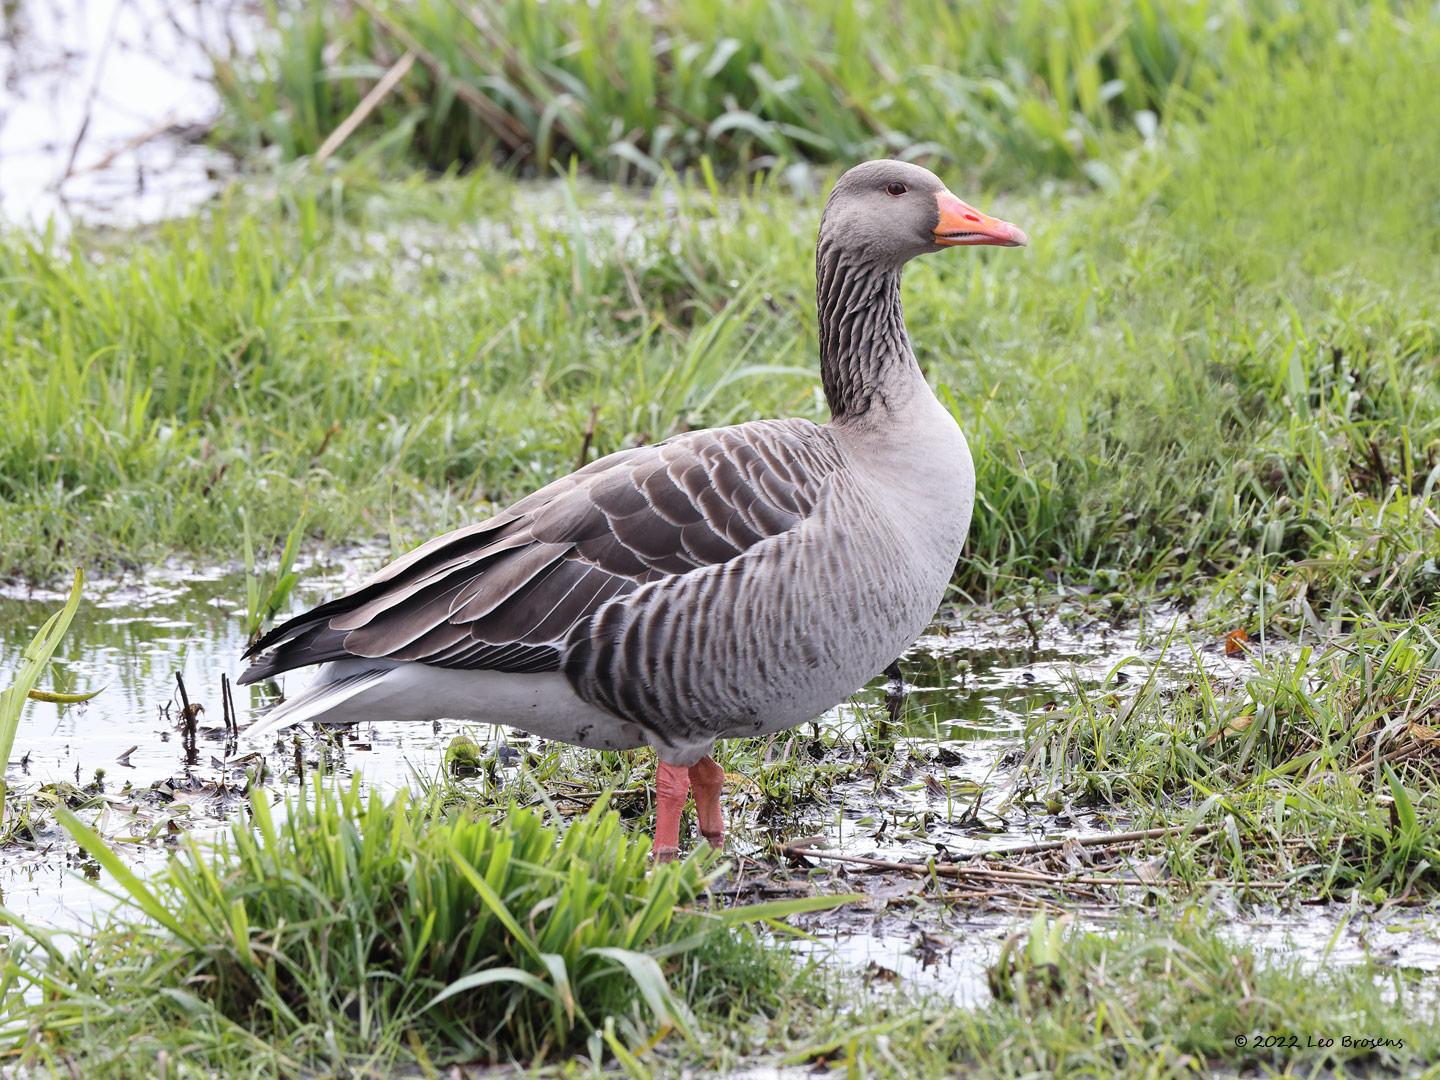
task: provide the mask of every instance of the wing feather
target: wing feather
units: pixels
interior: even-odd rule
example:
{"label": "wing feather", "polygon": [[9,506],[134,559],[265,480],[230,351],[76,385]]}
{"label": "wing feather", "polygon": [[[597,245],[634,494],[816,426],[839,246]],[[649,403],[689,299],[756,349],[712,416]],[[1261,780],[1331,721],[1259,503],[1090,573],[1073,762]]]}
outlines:
{"label": "wing feather", "polygon": [[[246,655],[258,658],[240,679],[248,682],[299,667],[355,656],[415,661],[439,666],[510,671],[561,671],[567,645],[584,626],[602,666],[621,667],[624,657],[607,652],[605,612],[645,583],[733,560],[762,540],[788,532],[812,512],[829,476],[844,464],[829,432],[806,421],[762,421],[693,433],[604,457],[528,496],[494,518],[436,538],[381,570],[356,590],[290,620],[259,641]],[[620,689],[620,698],[640,708],[647,706],[645,687]]]}

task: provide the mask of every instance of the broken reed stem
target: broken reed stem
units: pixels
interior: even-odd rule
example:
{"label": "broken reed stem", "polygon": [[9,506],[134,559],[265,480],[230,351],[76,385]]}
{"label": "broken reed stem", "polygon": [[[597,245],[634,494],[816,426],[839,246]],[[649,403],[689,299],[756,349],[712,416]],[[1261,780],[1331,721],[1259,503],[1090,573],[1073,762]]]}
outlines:
{"label": "broken reed stem", "polygon": [[447,84],[456,97],[481,119],[513,151],[520,150],[529,142],[528,135],[515,119],[492,101],[467,83],[454,78],[442,62],[432,53],[424,48],[408,31],[381,12],[368,0],[354,0],[355,4],[367,13],[374,23],[416,56],[431,71],[438,83]]}
{"label": "broken reed stem", "polygon": [[[822,852],[811,848],[790,847],[783,849],[787,854],[839,862],[919,876],[936,876],[963,880],[972,879],[1005,883],[1055,886],[1187,888],[1208,882],[1191,883],[1182,879],[1171,878],[1148,881],[1138,878],[1057,875],[1035,870],[993,868],[946,863],[927,864],[898,862]],[[1252,889],[1285,889],[1288,883],[1268,881],[1264,882],[1216,882]]]}
{"label": "broken reed stem", "polygon": [[592,404],[586,429],[583,432],[581,445],[578,457],[576,469],[582,468],[588,463],[589,455],[596,429],[599,408],[597,404]]}
{"label": "broken reed stem", "polygon": [[[1180,887],[1192,884],[1179,879],[1151,881],[1100,876],[1061,875],[1033,869],[989,867],[981,864],[986,860],[1059,850],[1069,845],[1088,847],[1116,847],[1171,835],[1203,836],[1213,831],[1213,826],[1173,826],[1023,844],[976,853],[972,863],[909,863],[830,853],[799,845],[791,845],[782,849],[786,854],[839,862],[919,876],[934,876],[995,882],[1055,885]],[[1283,888],[1285,883],[1258,883],[1249,887],[1264,888]]]}
{"label": "broken reed stem", "polygon": [[1425,756],[1427,749],[1427,741],[1415,740],[1385,751],[1379,757],[1378,764],[1374,751],[1368,751],[1354,764],[1346,770],[1353,776],[1363,776],[1366,772],[1373,771],[1378,765],[1398,765]]}
{"label": "broken reed stem", "polygon": [[105,171],[121,156],[168,132],[178,121],[174,112],[166,114],[165,118],[136,135],[114,146],[97,160],[82,168],[72,168],[68,174],[67,178]]}
{"label": "broken reed stem", "polygon": [[1093,846],[1116,846],[1183,833],[1195,837],[1203,836],[1213,831],[1214,826],[1203,825],[1194,827],[1178,826],[1160,827],[1152,829],[1050,840],[992,849],[976,854],[975,858],[1009,857],[1058,850],[1068,845]]}
{"label": "broken reed stem", "polygon": [[228,674],[222,672],[221,677],[222,705],[222,717],[225,730],[229,733],[238,734],[238,724],[233,699],[232,689]]}
{"label": "broken reed stem", "polygon": [[192,708],[181,672],[175,671],[175,677],[182,706],[181,717],[182,727],[193,732],[195,720],[195,712]]}
{"label": "broken reed stem", "polygon": [[107,31],[94,68],[94,75],[86,97],[82,121],[70,146],[63,172],[54,184],[52,190],[59,190],[74,174],[76,160],[89,128],[104,72],[112,46],[117,36],[117,26],[124,4],[117,4],[112,12]]}
{"label": "broken reed stem", "polygon": [[322,166],[343,144],[408,73],[415,62],[416,54],[413,50],[408,50],[384,73],[380,79],[342,122],[329,135],[316,153],[314,160],[317,166]]}

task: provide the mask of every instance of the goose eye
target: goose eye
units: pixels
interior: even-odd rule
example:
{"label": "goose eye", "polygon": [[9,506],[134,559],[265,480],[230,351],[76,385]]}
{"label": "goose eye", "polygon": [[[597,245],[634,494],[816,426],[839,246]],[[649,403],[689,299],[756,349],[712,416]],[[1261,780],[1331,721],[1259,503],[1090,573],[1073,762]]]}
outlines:
{"label": "goose eye", "polygon": [[886,189],[887,193],[892,196],[900,196],[906,193],[908,189],[905,184],[897,181],[889,184]]}

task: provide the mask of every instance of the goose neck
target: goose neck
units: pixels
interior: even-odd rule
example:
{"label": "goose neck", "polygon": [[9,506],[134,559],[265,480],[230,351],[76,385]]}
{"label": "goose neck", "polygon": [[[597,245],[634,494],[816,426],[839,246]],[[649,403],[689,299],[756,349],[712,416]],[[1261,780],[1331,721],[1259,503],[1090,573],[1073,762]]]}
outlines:
{"label": "goose neck", "polygon": [[877,405],[892,411],[911,395],[919,370],[905,329],[900,290],[900,266],[849,257],[831,245],[822,245],[817,252],[817,300],[822,381],[834,422],[854,420],[871,413]]}

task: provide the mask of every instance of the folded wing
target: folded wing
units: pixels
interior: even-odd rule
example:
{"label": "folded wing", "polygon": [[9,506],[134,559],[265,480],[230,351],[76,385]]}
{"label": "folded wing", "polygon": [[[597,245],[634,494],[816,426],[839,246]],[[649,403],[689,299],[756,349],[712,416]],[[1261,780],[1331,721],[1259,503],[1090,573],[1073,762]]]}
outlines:
{"label": "folded wing", "polygon": [[509,672],[558,671],[567,637],[607,603],[657,579],[732,560],[758,542],[790,530],[811,514],[829,477],[842,465],[829,433],[804,420],[757,422],[684,434],[655,445],[623,451],[601,459],[549,485],[487,521],[441,536],[395,561],[356,590],[286,622],[258,641],[245,655],[256,658],[239,680],[244,684],[300,667],[341,659],[370,658]]}

